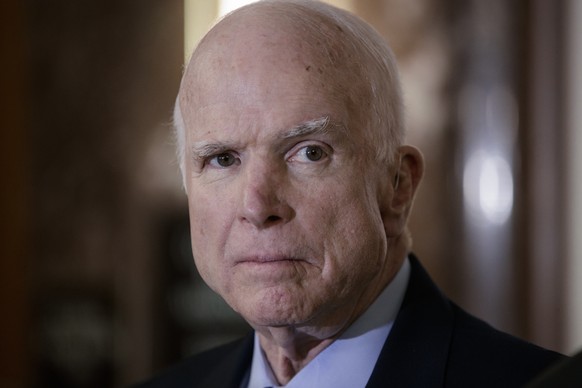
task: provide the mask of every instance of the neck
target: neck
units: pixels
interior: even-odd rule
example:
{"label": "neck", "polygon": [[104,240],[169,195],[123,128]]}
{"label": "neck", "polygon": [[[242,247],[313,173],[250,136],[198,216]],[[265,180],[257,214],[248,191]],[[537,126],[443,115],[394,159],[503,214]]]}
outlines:
{"label": "neck", "polygon": [[258,330],[260,343],[275,377],[280,385],[286,385],[298,372],[337,338],[337,334],[324,338],[320,338],[316,335],[311,335],[292,327],[269,327]]}

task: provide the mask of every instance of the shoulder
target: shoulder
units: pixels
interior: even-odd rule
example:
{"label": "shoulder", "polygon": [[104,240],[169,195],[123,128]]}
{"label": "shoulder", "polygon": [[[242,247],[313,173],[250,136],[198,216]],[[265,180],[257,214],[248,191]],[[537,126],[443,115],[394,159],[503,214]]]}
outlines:
{"label": "shoulder", "polygon": [[582,387],[582,350],[571,358],[566,359],[549,368],[534,381],[527,386],[529,388],[547,388],[560,387],[567,388]]}
{"label": "shoulder", "polygon": [[454,316],[454,326],[449,356],[448,375],[451,386],[455,386],[454,382],[479,381],[481,386],[510,387],[521,386],[533,378],[550,365],[563,358],[560,354],[540,347],[498,330],[486,323],[470,315],[455,305],[451,303]]}
{"label": "shoulder", "polygon": [[165,370],[146,382],[136,385],[132,388],[177,388],[199,386],[204,386],[203,382],[216,377],[222,381],[229,378],[240,381],[249,365],[252,354],[252,335],[248,335],[247,337],[192,356]]}
{"label": "shoulder", "polygon": [[[559,354],[539,347],[498,330],[461,309],[441,292],[416,258],[411,255],[410,260],[412,269],[406,296],[385,347],[384,358],[387,362],[382,365],[398,365],[398,375],[408,372],[402,380],[419,382],[415,386],[480,387],[517,387],[523,385],[549,366],[563,357]],[[406,365],[412,360],[416,366],[413,368]]]}

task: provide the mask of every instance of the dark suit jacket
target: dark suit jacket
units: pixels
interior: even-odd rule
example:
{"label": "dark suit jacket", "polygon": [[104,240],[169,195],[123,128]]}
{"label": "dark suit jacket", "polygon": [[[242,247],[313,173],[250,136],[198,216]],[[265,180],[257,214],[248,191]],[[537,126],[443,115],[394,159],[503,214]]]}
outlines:
{"label": "dark suit jacket", "polygon": [[572,357],[559,362],[549,368],[536,379],[527,385],[527,388],[578,388],[582,387],[582,351],[581,351]]}
{"label": "dark suit jacket", "polygon": [[[416,387],[420,388],[437,387],[482,388],[521,387],[549,365],[560,358],[559,354],[548,351],[501,332],[465,312],[445,297],[431,280],[416,258],[411,256],[411,276],[404,300],[388,338],[384,345],[367,387]],[[246,338],[192,357],[164,374],[139,387],[143,388],[228,387],[238,388],[250,365],[253,351],[253,336],[251,332]]]}

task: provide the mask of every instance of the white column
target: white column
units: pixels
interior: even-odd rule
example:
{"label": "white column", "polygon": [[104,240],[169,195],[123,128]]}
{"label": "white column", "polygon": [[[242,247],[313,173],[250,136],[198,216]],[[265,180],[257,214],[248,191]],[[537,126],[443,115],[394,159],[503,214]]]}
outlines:
{"label": "white column", "polygon": [[218,15],[218,0],[184,0],[184,53],[185,63],[187,63],[194,48],[198,42],[211,27]]}

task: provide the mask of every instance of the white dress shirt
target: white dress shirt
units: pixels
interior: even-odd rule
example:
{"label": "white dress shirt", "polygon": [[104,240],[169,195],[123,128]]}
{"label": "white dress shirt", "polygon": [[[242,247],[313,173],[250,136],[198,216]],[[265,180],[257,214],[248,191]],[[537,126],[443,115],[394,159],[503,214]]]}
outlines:
{"label": "white dress shirt", "polygon": [[364,387],[369,380],[383,346],[389,334],[404,297],[410,274],[410,264],[407,258],[392,281],[369,307],[342,335],[319,354],[293,377],[286,386],[279,386],[264,353],[260,347],[258,334],[255,333],[253,357],[250,372],[241,387],[254,388],[276,387],[295,388],[302,388],[315,387],[319,388]]}

